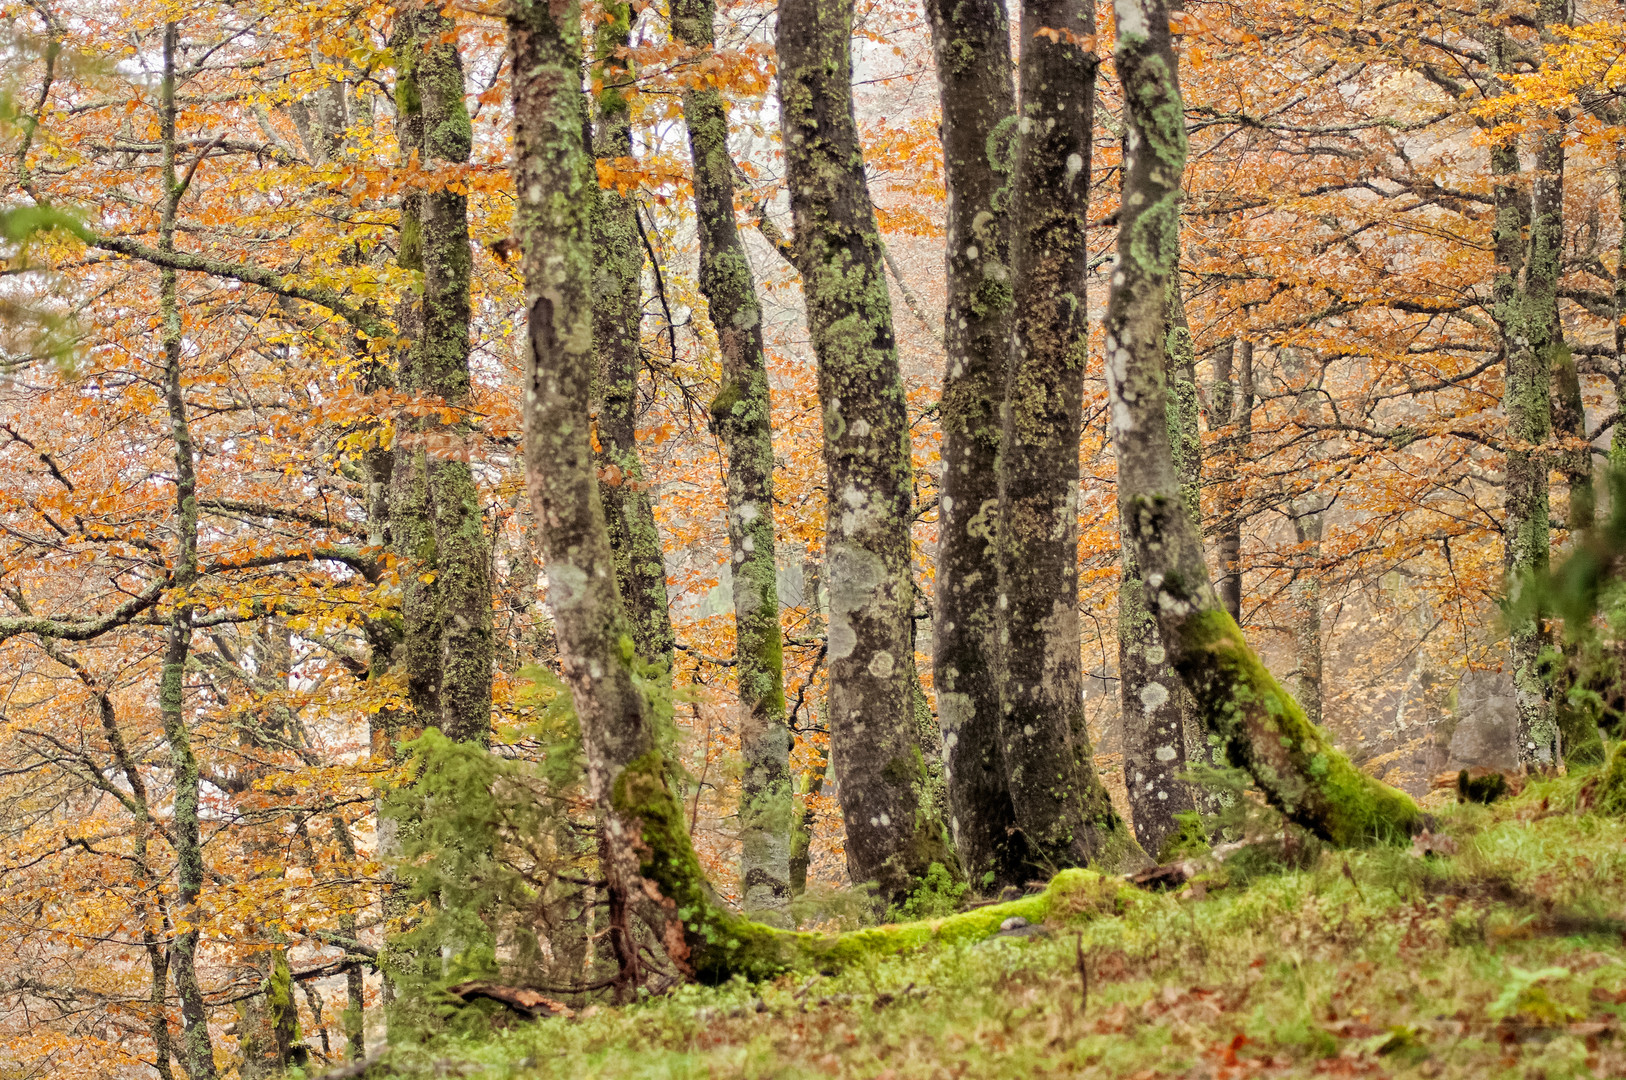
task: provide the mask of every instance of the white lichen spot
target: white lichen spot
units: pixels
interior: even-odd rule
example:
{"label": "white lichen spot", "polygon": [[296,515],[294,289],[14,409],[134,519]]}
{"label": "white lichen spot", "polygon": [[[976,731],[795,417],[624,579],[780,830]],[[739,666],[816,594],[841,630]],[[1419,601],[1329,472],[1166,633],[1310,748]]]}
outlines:
{"label": "white lichen spot", "polygon": [[860,438],[867,436],[872,428],[864,418],[858,418],[852,424],[850,429],[853,436]]}
{"label": "white lichen spot", "polygon": [[1146,658],[1149,663],[1156,665],[1161,665],[1167,660],[1167,654],[1165,648],[1160,644],[1154,644],[1146,648]]}
{"label": "white lichen spot", "polygon": [[1177,753],[1174,747],[1170,745],[1166,745],[1156,749],[1154,755],[1157,760],[1164,762],[1172,761],[1176,758]]}
{"label": "white lichen spot", "polygon": [[1143,706],[1149,709],[1157,709],[1167,702],[1169,698],[1169,693],[1166,687],[1158,682],[1152,682],[1142,688],[1139,696]]}
{"label": "white lichen spot", "polygon": [[969,260],[977,260],[980,254],[979,248],[974,244],[966,246],[965,253],[965,257]]}
{"label": "white lichen spot", "polygon": [[738,518],[742,524],[748,525],[757,519],[760,513],[759,505],[752,501],[746,501],[740,505],[737,512]]}
{"label": "white lichen spot", "polygon": [[883,811],[879,816],[879,822],[882,827],[891,825],[891,820],[888,814]]}
{"label": "white lichen spot", "polygon": [[875,653],[868,665],[869,674],[876,678],[887,678],[895,671],[896,662],[892,654],[886,651],[882,651]]}
{"label": "white lichen spot", "polygon": [[1163,584],[1165,579],[1164,575],[1160,572],[1155,571],[1147,575],[1146,580],[1147,585],[1154,589],[1160,588]]}
{"label": "white lichen spot", "polygon": [[1031,737],[1036,733],[1035,727],[1031,725],[1024,725],[1023,732],[1024,736]]}
{"label": "white lichen spot", "polygon": [[1084,163],[1081,155],[1075,152],[1070,154],[1066,160],[1066,172],[1067,180],[1069,184],[1082,172]]}

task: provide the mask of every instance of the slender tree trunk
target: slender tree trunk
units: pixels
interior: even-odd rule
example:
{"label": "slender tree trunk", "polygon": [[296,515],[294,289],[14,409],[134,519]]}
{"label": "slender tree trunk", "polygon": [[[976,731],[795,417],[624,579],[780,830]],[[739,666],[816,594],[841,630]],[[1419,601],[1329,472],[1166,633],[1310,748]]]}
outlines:
{"label": "slender tree trunk", "polygon": [[[636,443],[637,378],[640,365],[643,253],[638,234],[635,198],[614,188],[599,188],[593,222],[595,250],[594,331],[598,381],[593,394],[597,421],[599,489],[609,531],[619,587],[640,656],[671,671],[674,638],[670,619],[663,548]],[[629,5],[612,0],[594,34],[596,103],[593,155],[607,161],[631,158],[633,151],[629,102],[625,92],[633,77],[628,62],[616,52],[630,43],[632,17]]]}
{"label": "slender tree trunk", "polygon": [[[1493,233],[1497,265],[1493,288],[1493,308],[1507,370],[1504,403],[1508,426],[1505,493],[1504,550],[1510,591],[1516,594],[1524,580],[1548,566],[1550,539],[1547,447],[1551,432],[1551,358],[1547,338],[1550,331],[1541,289],[1556,289],[1557,240],[1561,238],[1561,203],[1553,205],[1554,184],[1540,174],[1532,181],[1532,201],[1527,204],[1518,184],[1520,164],[1514,135],[1494,141],[1490,149],[1496,208]],[[1538,619],[1522,617],[1509,627],[1509,648],[1517,711],[1518,758],[1526,767],[1551,768],[1560,762],[1559,733],[1538,660],[1546,640]],[[1493,82],[1513,69],[1505,31],[1498,27],[1490,33]],[[1530,233],[1527,258],[1525,235],[1527,225]]]}
{"label": "slender tree trunk", "polygon": [[[791,890],[793,895],[805,893],[816,816],[813,801],[821,794],[828,771],[829,758],[827,749],[821,750],[810,740],[803,740],[816,756],[797,780],[797,793],[802,799],[801,807],[793,820],[789,864]],[[809,632],[814,638],[824,637],[824,621],[821,599],[821,563],[810,555],[803,562],[804,595],[810,618]],[[797,703],[806,710],[806,721],[799,730],[827,733],[828,728],[819,726],[825,711],[818,695],[807,695],[806,687],[815,680],[826,655],[826,649],[821,647],[809,671]],[[788,719],[793,723],[796,718],[794,711]]]}
{"label": "slender tree trunk", "polygon": [[[493,637],[489,547],[468,455],[469,420],[446,423],[432,416],[398,419],[394,484],[403,494],[395,514],[412,570],[403,600],[409,683],[420,724],[435,723],[452,739],[486,741],[490,734]],[[469,244],[467,195],[447,184],[422,193],[418,209],[423,292],[416,337],[401,382],[402,389],[439,399],[453,409],[467,406],[471,392],[469,367],[472,257]],[[473,132],[464,101],[463,71],[451,21],[431,8],[400,16],[413,21],[397,96],[415,100],[421,120],[402,127],[421,136],[420,159],[428,170],[469,161]]]}
{"label": "slender tree trunk", "polygon": [[1004,0],[928,0],[939,92],[947,199],[945,369],[939,416],[942,429],[939,534],[935,579],[933,642],[934,681],[945,750],[945,768],[956,848],[970,878],[981,887],[1022,884],[1030,860],[1015,816],[1001,748],[996,617],[997,574],[989,572],[998,502],[997,466],[1013,303],[1009,219],[1016,134],[1009,23]]}
{"label": "slender tree trunk", "polygon": [[[185,712],[184,683],[191,642],[194,606],[187,595],[199,578],[197,488],[194,453],[183,392],[182,365],[183,328],[175,269],[162,269],[160,303],[164,359],[163,383],[176,469],[175,553],[171,578],[176,600],[167,625],[159,689],[160,714],[172,764],[174,789],[172,831],[177,865],[176,928],[168,965],[181,1003],[182,1038],[181,1061],[190,1080],[212,1080],[216,1073],[204,999],[197,972],[201,912],[198,905],[205,873],[199,808],[200,773]],[[161,209],[159,250],[173,251],[178,205],[186,190],[176,175],[176,55],[179,27],[172,21],[164,29],[161,110],[164,197]]]}
{"label": "slender tree trunk", "polygon": [[1088,330],[1085,284],[1088,257],[1085,243],[1096,70],[1093,6],[1074,0],[1023,0],[1020,24],[1020,98],[1011,232],[1014,296],[1012,343],[1000,448],[997,544],[1002,749],[1017,822],[1035,865],[1096,865],[1113,870],[1139,853],[1128,828],[1114,810],[1095,770],[1084,716],[1078,595],[1078,451]]}
{"label": "slender tree trunk", "polygon": [[1319,572],[1325,513],[1325,501],[1313,494],[1307,498],[1295,501],[1292,512],[1296,539],[1301,548],[1301,567],[1292,587],[1295,654],[1297,677],[1296,696],[1310,724],[1321,725],[1323,717],[1322,590]]}
{"label": "slender tree trunk", "polygon": [[[1235,424],[1235,431],[1226,441],[1226,454],[1222,461],[1228,463],[1230,476],[1225,475],[1221,507],[1221,527],[1217,543],[1220,574],[1219,590],[1224,607],[1235,623],[1241,625],[1242,587],[1241,548],[1244,522],[1243,500],[1237,491],[1236,470],[1247,458],[1251,444],[1253,395],[1253,342],[1242,338],[1220,354],[1215,389],[1216,402],[1214,412],[1217,424]],[[1235,396],[1232,392],[1233,359],[1235,364]]]}
{"label": "slender tree trunk", "polygon": [[[1127,543],[1123,545],[1119,619],[1120,707],[1123,727],[1125,779],[1136,837],[1148,852],[1158,855],[1168,839],[1181,831],[1177,815],[1195,809],[1193,792],[1179,777],[1187,768],[1188,752],[1206,761],[1207,740],[1190,695],[1178,677],[1153,615],[1147,607],[1137,559]],[[1183,502],[1194,527],[1201,529],[1201,449],[1195,376],[1195,354],[1176,272],[1170,279],[1166,299],[1167,399],[1165,404],[1168,430]]]}
{"label": "slender tree trunk", "polygon": [[[785,923],[790,895],[790,835],[794,810],[789,763],[792,736],[787,726],[775,551],[772,420],[760,314],[751,269],[735,220],[733,166],[728,146],[728,116],[721,92],[709,84],[686,89],[681,100],[690,144],[700,257],[699,282],[718,339],[723,368],[723,382],[711,411],[728,456],[726,489],[736,634],[736,674],[742,712],[741,751],[745,766],[741,792],[740,821],[745,912],[763,921]],[[707,52],[715,47],[713,0],[677,0],[673,7],[673,32],[684,45]]]}
{"label": "slender tree trunk", "polygon": [[852,0],[786,0],[778,10],[779,91],[796,249],[814,350],[818,357],[829,512],[825,550],[829,592],[829,716],[832,752],[845,819],[849,873],[856,882],[874,882],[883,901],[897,902],[934,863],[953,863],[944,823],[920,811],[923,778],[911,716],[913,669],[910,651],[912,471],[905,397],[898,365],[880,238],[865,179],[851,92]]}
{"label": "slender tree trunk", "polygon": [[1178,260],[1180,181],[1186,157],[1186,137],[1166,0],[1114,0],[1117,23],[1116,67],[1125,90],[1126,150],[1117,263],[1107,319],[1106,366],[1111,406],[1110,428],[1118,461],[1119,506],[1144,576],[1148,607],[1156,614],[1163,637],[1208,726],[1222,737],[1233,762],[1248,769],[1268,800],[1296,822],[1341,845],[1402,837],[1420,824],[1420,813],[1410,798],[1363,775],[1311,724],[1249,649],[1210,582],[1200,537],[1185,507],[1166,424],[1166,290]]}

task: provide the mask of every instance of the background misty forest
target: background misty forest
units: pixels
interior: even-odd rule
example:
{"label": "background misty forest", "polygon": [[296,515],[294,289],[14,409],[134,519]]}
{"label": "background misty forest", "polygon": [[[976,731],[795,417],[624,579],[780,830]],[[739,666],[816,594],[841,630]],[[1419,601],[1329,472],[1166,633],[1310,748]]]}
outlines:
{"label": "background misty forest", "polygon": [[[528,331],[544,260],[520,216],[573,213],[515,185],[513,15],[495,0],[426,7],[361,1],[2,0],[0,382],[0,1077],[210,1075],[287,1063],[291,1034],[336,1063],[384,1040],[384,1008],[477,938],[545,985],[626,989],[605,936],[594,824],[522,445]],[[1194,504],[1217,592],[1269,669],[1362,771],[1425,802],[1439,774],[1554,764],[1519,732],[1608,721],[1618,704],[1609,651],[1557,660],[1500,608],[1508,569],[1537,570],[1612,509],[1604,468],[1626,464],[1626,25],[1613,2],[1214,0],[1171,14],[1187,135],[1175,294],[1190,334],[1165,355],[1174,464]],[[582,2],[583,106],[599,189],[566,198],[592,208],[593,460],[651,724],[671,712],[669,782],[704,872],[725,902],[814,927],[948,911],[905,902],[926,860],[874,910],[854,896],[840,757],[830,768],[830,585],[821,330],[809,328],[776,84],[776,5],[754,0],[710,4]],[[852,12],[852,92],[904,394],[913,595],[894,633],[913,637],[908,738],[921,740],[921,804],[947,816],[936,646],[943,521],[945,374],[962,372],[964,314],[945,267],[950,214],[938,69],[965,42],[932,43],[957,9],[913,0],[858,0]],[[1112,55],[1118,18],[1035,1],[1010,16],[1013,73],[1026,19],[1042,45],[1102,59],[1085,170],[1084,311],[1088,315],[1076,496],[1081,714],[1110,800],[1154,858],[1170,833],[1125,785],[1165,687],[1141,668],[1121,708],[1127,612],[1104,328],[1118,249],[1127,111]],[[701,237],[731,200],[759,315],[771,410],[755,429],[730,418],[750,383],[700,269]],[[989,177],[1009,183],[1024,128],[1009,116],[977,138]],[[958,899],[1045,872],[979,874],[950,856],[935,890]],[[728,128],[706,180],[696,178],[686,122],[708,107]],[[463,812],[502,838],[462,863],[434,859]],[[1546,320],[1540,378],[1508,375],[1528,343],[1506,313]],[[735,614],[768,567],[777,593],[777,633]],[[399,741],[441,728],[433,790]],[[453,925],[461,886],[469,907],[529,926],[523,957],[504,923]],[[743,823],[742,804],[788,791],[779,819]],[[741,858],[781,874],[750,899]],[[791,736],[775,766],[761,724]],[[752,497],[773,485],[766,535]],[[1036,450],[1029,471],[1069,479]],[[1176,780],[1184,806],[1218,806]],[[400,952],[399,989],[378,968]]]}

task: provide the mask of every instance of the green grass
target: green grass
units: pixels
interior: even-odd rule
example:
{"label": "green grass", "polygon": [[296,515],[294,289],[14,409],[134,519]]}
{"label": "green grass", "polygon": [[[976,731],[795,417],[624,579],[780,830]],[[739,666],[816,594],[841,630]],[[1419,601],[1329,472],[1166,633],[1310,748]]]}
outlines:
{"label": "green grass", "polygon": [[[1489,807],[1450,807],[1441,812],[1440,832],[1456,842],[1458,855],[1420,859],[1403,847],[1348,853],[1326,852],[1309,870],[1255,878],[1245,887],[1215,887],[1200,897],[1142,893],[1122,914],[1051,923],[1049,938],[936,942],[808,984],[805,975],[759,986],[685,987],[666,997],[622,1008],[597,1007],[575,1020],[518,1024],[477,1038],[447,1038],[396,1052],[386,1074],[577,1080],[654,1078],[931,1078],[1360,1076],[1491,1077],[1626,1075],[1626,1035],[1620,1031],[1626,996],[1626,821],[1573,810],[1589,774],[1534,784],[1519,799]],[[1082,1002],[1079,950],[1089,972],[1088,1004]]]}

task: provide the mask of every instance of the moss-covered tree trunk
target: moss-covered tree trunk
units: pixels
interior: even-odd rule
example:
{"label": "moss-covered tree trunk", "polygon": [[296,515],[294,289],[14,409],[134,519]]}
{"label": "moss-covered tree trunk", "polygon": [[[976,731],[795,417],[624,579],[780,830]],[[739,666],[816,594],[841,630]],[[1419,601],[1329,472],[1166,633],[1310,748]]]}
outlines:
{"label": "moss-covered tree trunk", "polygon": [[[1616,187],[1618,227],[1620,232],[1613,294],[1615,323],[1614,348],[1616,363],[1615,393],[1617,411],[1626,407],[1626,146],[1617,147],[1614,164],[1614,178]],[[1612,432],[1608,463],[1612,471],[1626,473],[1626,423],[1617,422]],[[1618,111],[1614,121],[1618,124],[1626,120]]]}
{"label": "moss-covered tree trunk", "polygon": [[1011,226],[1014,308],[999,461],[997,547],[1002,750],[1015,816],[1035,865],[1120,865],[1136,846],[1095,772],[1084,716],[1078,586],[1078,458],[1088,326],[1085,284],[1088,257],[1085,236],[1090,178],[1096,69],[1093,6],[1078,0],[1024,0],[1020,18],[1020,98]]}
{"label": "moss-covered tree trunk", "polygon": [[996,623],[997,577],[991,557],[998,500],[997,466],[1012,311],[1009,216],[1015,133],[1015,92],[1010,63],[1010,28],[1004,0],[928,0],[928,8],[942,113],[941,129],[947,194],[945,368],[939,415],[942,433],[938,547],[935,574],[933,668],[955,842],[963,866],[978,886],[1025,882],[1029,858],[1016,821],[1000,743]]}
{"label": "moss-covered tree trunk", "polygon": [[[1508,429],[1504,497],[1504,559],[1510,590],[1517,591],[1524,580],[1548,567],[1550,528],[1547,443],[1552,434],[1548,300],[1556,286],[1558,243],[1561,239],[1561,203],[1553,204],[1554,187],[1538,174],[1531,184],[1529,201],[1520,186],[1520,164],[1515,135],[1505,135],[1493,141],[1490,152],[1495,196],[1493,310],[1506,369],[1504,400]],[[1528,767],[1551,768],[1560,761],[1559,733],[1538,658],[1546,642],[1538,619],[1517,618],[1509,627],[1509,649],[1517,712],[1518,759]],[[1490,31],[1487,43],[1494,81],[1513,71],[1512,45],[1502,27]]]}
{"label": "moss-covered tree trunk", "polygon": [[1119,507],[1144,575],[1148,605],[1156,615],[1165,641],[1209,728],[1221,737],[1233,762],[1248,769],[1267,799],[1297,823],[1340,845],[1401,838],[1420,824],[1420,813],[1410,798],[1360,773],[1305,716],[1249,649],[1211,584],[1198,531],[1187,513],[1169,439],[1165,401],[1166,291],[1178,259],[1180,180],[1187,155],[1183,113],[1165,0],[1114,0],[1117,23],[1116,66],[1125,91],[1126,151],[1119,242],[1106,328],[1106,366],[1111,409],[1110,429],[1118,462]]}
{"label": "moss-covered tree trunk", "polygon": [[[637,378],[640,365],[643,253],[638,233],[636,200],[630,194],[614,188],[599,188],[593,222],[595,251],[594,343],[598,361],[594,401],[597,426],[599,489],[615,558],[618,583],[639,652],[646,660],[671,668],[674,648],[663,549],[636,441]],[[631,9],[627,4],[610,2],[595,33],[593,154],[609,163],[633,156],[628,90],[634,77],[625,56],[617,53],[630,43]]]}
{"label": "moss-covered tree trunk", "polygon": [[[454,739],[484,741],[490,733],[493,648],[489,546],[468,455],[469,420],[444,421],[438,409],[428,416],[398,416],[391,484],[396,547],[407,558],[403,578],[403,629],[409,690],[419,726],[436,725]],[[469,368],[472,269],[467,200],[445,166],[467,163],[472,148],[472,128],[465,104],[462,66],[451,21],[434,9],[399,12],[397,105],[403,116],[398,132],[419,142],[401,146],[408,158],[415,149],[422,167],[432,173],[430,188],[404,209],[402,261],[422,267],[423,297],[408,329],[414,336],[398,379],[400,388],[454,410],[467,406],[472,395]]]}
{"label": "moss-covered tree trunk", "polygon": [[951,862],[945,824],[922,811],[923,772],[912,721],[911,568],[912,471],[905,397],[899,370],[880,238],[864,172],[851,91],[852,0],[788,0],[780,5],[778,27],[779,91],[797,267],[801,274],[812,343],[818,359],[828,497],[826,567],[829,595],[829,716],[832,754],[844,816],[849,873],[856,882],[875,882],[882,900],[897,901],[934,862]]}
{"label": "moss-covered tree trunk", "polygon": [[581,12],[578,4],[515,0],[508,16],[513,86],[516,209],[515,230],[522,246],[528,320],[523,407],[526,480],[544,560],[563,677],[572,692],[587,761],[588,786],[599,812],[600,859],[611,909],[611,943],[625,979],[637,975],[637,947],[630,935],[630,910],[640,886],[637,850],[640,824],[617,811],[611,792],[628,764],[656,756],[653,722],[634,673],[636,650],[631,622],[624,616],[596,473],[589,408],[596,370],[593,346],[594,214],[599,189],[593,159],[583,137],[586,100],[581,88]]}
{"label": "moss-covered tree trunk", "polygon": [[[158,695],[161,721],[170,756],[173,787],[171,838],[176,860],[175,933],[169,949],[169,969],[181,1006],[180,1060],[190,1080],[212,1080],[216,1073],[205,1001],[198,976],[197,957],[201,937],[199,901],[204,879],[204,858],[200,811],[200,770],[185,712],[184,681],[191,645],[195,607],[187,595],[199,579],[197,481],[194,450],[183,391],[183,326],[176,270],[161,270],[160,301],[161,338],[164,357],[163,389],[176,469],[174,549],[171,577],[175,599],[167,621]],[[163,35],[163,70],[160,92],[163,200],[160,206],[159,250],[173,251],[178,205],[186,191],[176,174],[176,61],[178,25],[169,21]]]}
{"label": "moss-covered tree trunk", "polygon": [[[1169,837],[1180,833],[1178,815],[1195,809],[1193,791],[1181,778],[1189,758],[1207,761],[1207,739],[1190,694],[1177,675],[1155,618],[1146,605],[1144,583],[1131,545],[1124,543],[1119,604],[1119,686],[1124,745],[1124,775],[1136,837],[1148,852],[1157,856]],[[1200,530],[1201,449],[1195,376],[1195,353],[1177,274],[1170,277],[1166,299],[1167,395],[1165,405],[1169,436],[1183,501],[1193,525]]]}
{"label": "moss-covered tree trunk", "polygon": [[[719,89],[708,84],[686,88],[681,101],[690,145],[700,258],[699,281],[722,358],[722,385],[710,411],[727,453],[726,493],[736,636],[736,672],[742,715],[740,743],[745,768],[740,796],[741,874],[746,912],[763,921],[786,922],[790,891],[790,836],[794,810],[789,761],[792,735],[787,727],[775,544],[772,421],[761,321],[752,272],[735,218],[733,162],[728,149],[728,111]],[[713,50],[715,8],[711,0],[676,0],[672,9],[674,36],[696,50]]]}

